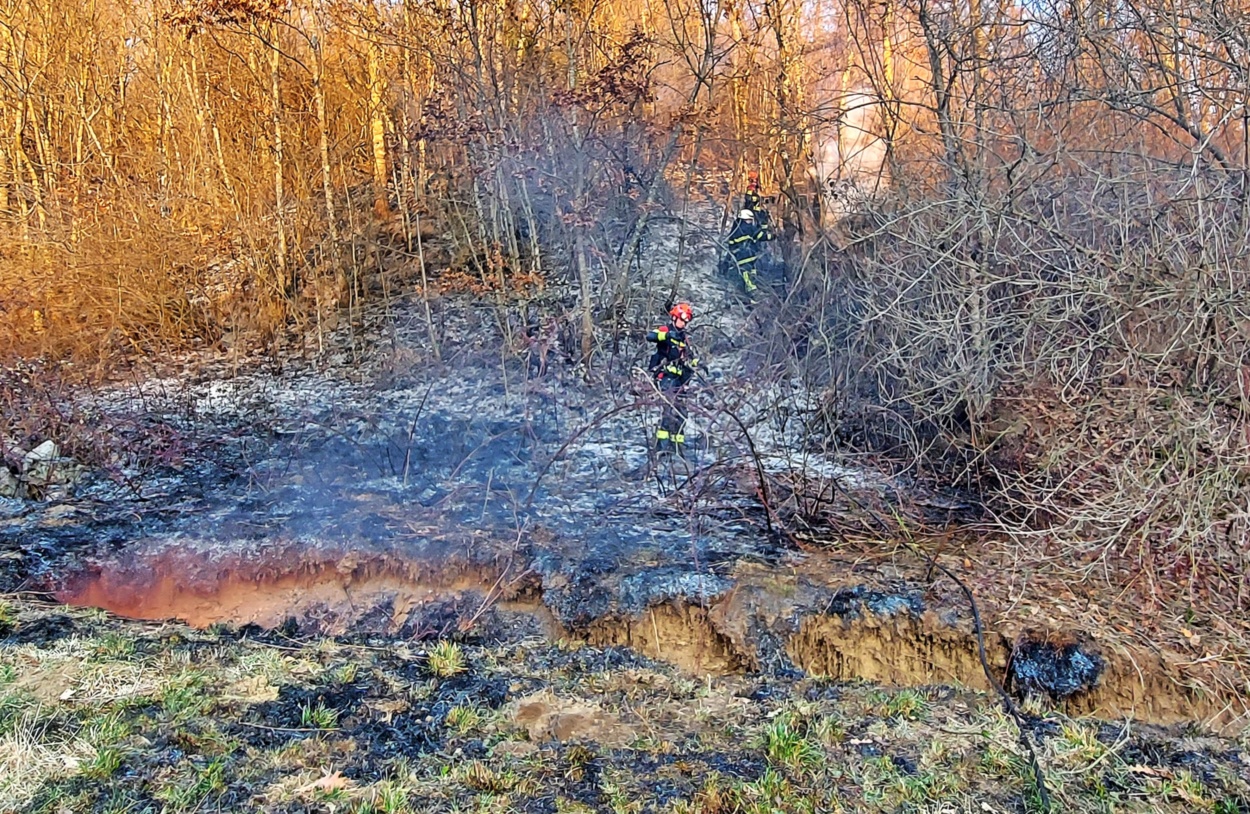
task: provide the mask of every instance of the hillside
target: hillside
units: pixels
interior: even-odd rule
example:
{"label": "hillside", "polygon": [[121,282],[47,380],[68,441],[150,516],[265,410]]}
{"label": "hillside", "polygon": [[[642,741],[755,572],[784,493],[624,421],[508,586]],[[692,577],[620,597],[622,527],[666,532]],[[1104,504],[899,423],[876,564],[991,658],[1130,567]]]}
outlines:
{"label": "hillside", "polygon": [[[0,811],[471,810],[1248,810],[1243,744],[1250,694],[1250,118],[1250,8],[839,0],[368,3],[363,0],[101,0],[86,4],[0,0],[0,589],[6,603],[0,627]],[[656,453],[663,398],[645,367],[649,332],[679,299],[694,308],[687,454]],[[775,230],[752,303],[738,274],[718,270],[734,215],[753,199]]]}
{"label": "hillside", "polygon": [[[1127,597],[1077,599],[1052,570],[1034,569],[1018,596],[1004,589],[1027,576],[999,560],[1004,542],[977,531],[975,500],[878,466],[795,448],[787,430],[816,400],[801,380],[765,376],[753,331],[760,318],[716,272],[714,244],[682,235],[712,232],[717,212],[708,206],[691,226],[654,229],[646,267],[666,279],[680,251],[688,257],[680,289],[700,308],[692,331],[708,372],[691,395],[691,451],[686,459],[656,458],[649,443],[659,400],[629,368],[644,361],[650,313],[638,306],[617,374],[582,376],[558,350],[523,345],[500,362],[501,328],[469,296],[436,302],[447,341],[434,361],[420,297],[397,297],[370,315],[372,327],[324,335],[320,362],[200,355],[96,388],[64,391],[58,410],[92,433],[108,462],[89,467],[63,456],[37,499],[7,499],[0,535],[9,598],[3,755],[18,811],[593,810],[656,811],[1012,811],[1038,808],[1022,726],[1059,810],[1241,810],[1247,786],[1234,673],[1156,636],[1096,620],[1133,617]],[[991,672],[1025,707],[1018,720],[1006,713],[982,666],[965,584],[976,591]],[[38,594],[154,622],[151,626],[49,606]],[[436,652],[459,652],[470,667],[465,677],[439,676]],[[1201,627],[1184,646],[1229,649],[1237,640]],[[822,499],[823,529],[802,502]],[[885,515],[896,522],[871,534],[866,524]]]}

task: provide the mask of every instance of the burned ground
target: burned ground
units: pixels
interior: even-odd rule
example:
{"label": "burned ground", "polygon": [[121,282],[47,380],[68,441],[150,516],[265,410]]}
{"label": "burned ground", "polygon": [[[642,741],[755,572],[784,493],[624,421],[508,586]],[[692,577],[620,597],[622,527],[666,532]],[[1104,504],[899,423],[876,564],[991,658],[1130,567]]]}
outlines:
{"label": "burned ground", "polygon": [[[702,680],[627,650],[528,639],[492,647],[427,643],[342,643],[321,637],[258,638],[92,617],[91,611],[72,611],[81,631],[66,639],[6,648],[0,657],[0,750],[5,798],[20,812],[215,811],[317,812],[590,811],[674,812],[789,811],[958,811],[1009,812],[1036,810],[1031,775],[1014,723],[991,695],[942,685],[896,690],[869,683],[802,676],[733,675]],[[1240,811],[1250,804],[1250,767],[1239,743],[1126,722],[1102,723],[1049,713],[1028,723],[1057,811]],[[17,615],[31,623],[45,615],[65,615],[53,607],[26,606]],[[439,657],[462,658],[463,669],[442,677]]]}
{"label": "burned ground", "polygon": [[[824,409],[800,374],[764,377],[748,338],[757,319],[712,279],[688,280],[711,370],[691,396],[693,451],[686,459],[658,459],[648,450],[657,404],[646,379],[631,373],[654,302],[629,315],[638,349],[588,376],[559,364],[533,367],[487,310],[439,302],[441,325],[465,342],[430,360],[417,298],[398,298],[370,318],[363,347],[347,332],[335,341],[354,350],[306,360],[170,369],[91,391],[75,406],[117,443],[76,485],[29,500],[0,500],[0,578],[11,599],[0,616],[3,767],[19,767],[0,789],[22,811],[570,811],[959,810],[1032,810],[1032,778],[1014,720],[1001,712],[978,655],[970,608],[953,573],[980,598],[988,663],[1030,712],[1024,725],[1063,810],[1238,810],[1246,804],[1247,768],[1238,737],[1247,702],[1203,652],[1170,652],[1121,634],[1070,586],[1017,589],[1006,557],[954,524],[933,534],[868,534],[869,514],[897,512],[909,522],[975,517],[969,497],[793,444],[792,433]],[[152,623],[122,622],[102,613],[44,606],[33,590]],[[438,645],[459,648],[468,669],[440,676],[431,654]],[[829,525],[844,510],[855,523]]]}

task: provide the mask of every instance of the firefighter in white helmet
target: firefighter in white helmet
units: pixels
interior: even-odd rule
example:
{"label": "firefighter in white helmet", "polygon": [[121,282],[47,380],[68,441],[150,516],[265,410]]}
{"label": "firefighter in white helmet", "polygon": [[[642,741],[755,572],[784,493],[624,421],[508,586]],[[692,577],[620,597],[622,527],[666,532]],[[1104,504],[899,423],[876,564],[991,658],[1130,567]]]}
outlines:
{"label": "firefighter in white helmet", "polygon": [[754,278],[756,271],[756,263],[762,250],[760,243],[774,239],[774,235],[770,227],[750,209],[744,209],[739,212],[732,229],[726,239],[730,256],[742,280],[745,292],[752,303],[755,303],[758,288]]}

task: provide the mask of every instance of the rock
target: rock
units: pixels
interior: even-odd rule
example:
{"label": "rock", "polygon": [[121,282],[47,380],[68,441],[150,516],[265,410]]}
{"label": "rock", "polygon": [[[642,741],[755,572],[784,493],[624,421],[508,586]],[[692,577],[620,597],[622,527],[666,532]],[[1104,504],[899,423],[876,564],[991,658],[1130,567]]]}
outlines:
{"label": "rock", "polygon": [[14,498],[25,495],[25,489],[18,479],[7,467],[0,465],[0,497],[9,498]]}
{"label": "rock", "polygon": [[55,462],[60,456],[59,446],[51,440],[47,440],[23,456],[23,472],[28,472],[31,468],[40,464],[47,464]]}
{"label": "rock", "polygon": [[52,481],[56,466],[56,461],[59,456],[59,447],[49,439],[24,455],[22,465],[22,478],[33,490],[48,486]]}
{"label": "rock", "polygon": [[70,487],[78,482],[85,472],[85,468],[60,457],[60,447],[49,439],[24,455],[21,478],[31,489],[44,489],[54,486]]}

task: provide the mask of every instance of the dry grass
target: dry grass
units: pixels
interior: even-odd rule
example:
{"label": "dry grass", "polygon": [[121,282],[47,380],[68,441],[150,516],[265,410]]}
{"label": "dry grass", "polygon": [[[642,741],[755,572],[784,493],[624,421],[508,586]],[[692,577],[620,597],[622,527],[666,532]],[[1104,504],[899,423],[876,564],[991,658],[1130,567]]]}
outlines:
{"label": "dry grass", "polygon": [[41,243],[12,243],[0,255],[0,300],[10,317],[0,322],[0,358],[17,355],[58,359],[71,358],[93,365],[109,367],[125,357],[163,352],[183,347],[195,339],[210,339],[215,318],[204,285],[204,270],[214,259],[215,248],[137,201],[117,201],[117,210],[104,217],[78,222],[72,235],[51,234]]}
{"label": "dry grass", "polygon": [[[169,627],[154,637],[152,628],[74,612],[81,634],[0,651],[0,809],[52,813],[60,806],[131,808],[155,801],[169,811],[244,811],[293,805],[356,812],[516,811],[546,799],[560,811],[665,812],[672,814],[744,814],[748,812],[1031,811],[1029,776],[1014,724],[991,699],[969,692],[933,694],[818,681],[785,682],[747,675],[695,682],[670,668],[618,653],[621,669],[602,670],[602,652],[533,642],[487,649],[462,644],[469,666],[450,683],[440,678],[414,688],[399,676],[420,662],[381,649],[318,641],[236,641]],[[1197,752],[1190,740],[1186,766],[1143,755],[1168,755],[1172,736],[1051,716],[1043,722],[1042,760],[1052,795],[1064,811],[1232,811],[1250,799],[1250,786],[1230,742],[1213,740]],[[530,742],[511,699],[493,710],[465,702],[493,683],[531,694],[541,688],[553,709],[601,709],[637,733],[629,745],[606,747],[587,729],[564,741]],[[86,662],[67,697],[40,701],[21,683],[64,667],[76,653]],[[321,707],[335,714],[335,727],[300,726],[300,711]],[[27,607],[18,599],[21,620],[32,620],[55,609]],[[177,743],[184,757],[170,764],[160,743]],[[415,739],[401,749],[378,733]],[[133,691],[139,685],[152,688],[153,706]]]}

